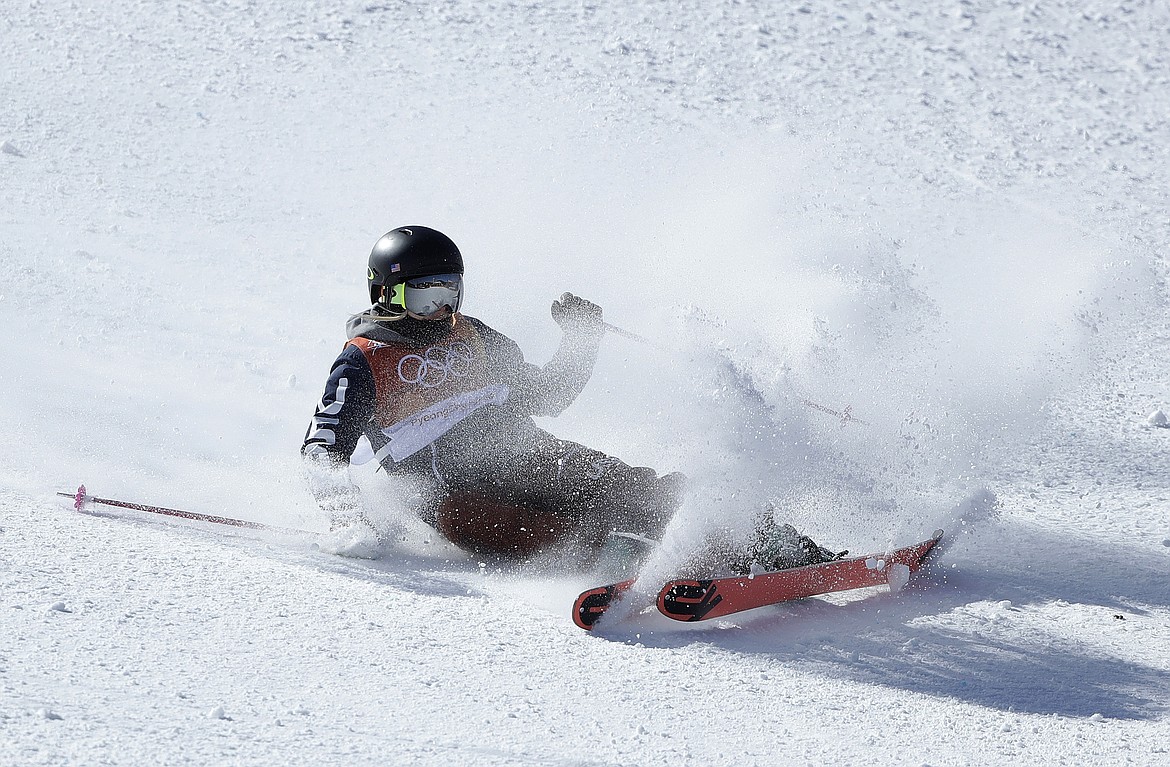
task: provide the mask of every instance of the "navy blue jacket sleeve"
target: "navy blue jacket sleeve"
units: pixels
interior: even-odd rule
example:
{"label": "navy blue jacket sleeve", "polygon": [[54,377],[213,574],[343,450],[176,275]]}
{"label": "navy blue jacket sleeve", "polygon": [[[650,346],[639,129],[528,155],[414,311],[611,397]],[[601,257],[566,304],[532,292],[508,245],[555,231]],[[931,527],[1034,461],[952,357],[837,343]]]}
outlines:
{"label": "navy blue jacket sleeve", "polygon": [[336,463],[348,461],[374,412],[376,399],[374,379],[366,358],[359,348],[349,344],[333,364],[322,399],[318,404],[301,449],[303,455]]}

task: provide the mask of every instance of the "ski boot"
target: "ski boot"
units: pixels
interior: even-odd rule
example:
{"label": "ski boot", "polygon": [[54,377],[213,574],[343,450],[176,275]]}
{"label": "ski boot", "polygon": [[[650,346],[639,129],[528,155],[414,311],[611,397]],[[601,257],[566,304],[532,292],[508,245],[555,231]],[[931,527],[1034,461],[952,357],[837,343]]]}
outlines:
{"label": "ski boot", "polygon": [[632,532],[611,531],[599,550],[592,569],[593,574],[612,580],[623,580],[635,577],[642,565],[649,557],[658,542]]}
{"label": "ski boot", "polygon": [[754,536],[734,568],[744,574],[752,573],[753,568],[768,571],[781,570],[832,561],[844,556],[847,552],[836,553],[820,545],[788,524],[777,524],[770,509],[757,519]]}

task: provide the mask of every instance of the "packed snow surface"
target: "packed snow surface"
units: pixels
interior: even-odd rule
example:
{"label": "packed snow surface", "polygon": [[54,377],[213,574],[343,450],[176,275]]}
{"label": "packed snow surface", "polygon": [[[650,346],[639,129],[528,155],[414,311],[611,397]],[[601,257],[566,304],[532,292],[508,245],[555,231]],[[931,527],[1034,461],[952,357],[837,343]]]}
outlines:
{"label": "packed snow surface", "polygon": [[[1170,243],[1170,5],[1152,1],[736,2],[188,2],[11,0],[0,16],[0,356],[0,764],[1170,764],[1170,323],[1167,260]],[[594,379],[570,411],[542,426],[640,465],[688,473],[692,491],[635,596],[647,593],[712,526],[742,528],[766,504],[823,544],[876,556],[945,528],[948,546],[928,572],[874,593],[808,600],[687,627],[629,604],[586,634],[568,616],[574,594],[593,583],[544,562],[509,571],[465,557],[396,509],[394,489],[366,466],[353,471],[372,511],[394,535],[389,545],[332,539],[302,480],[297,451],[350,313],[364,308],[364,258],[383,231],[412,222],[443,229],[467,259],[467,311],[516,339],[532,362],[548,360],[560,337],[547,308],[566,289],[602,304],[608,320],[651,341],[607,337]],[[300,529],[304,534],[262,533],[120,511],[78,514],[64,497],[84,481],[93,494]]]}

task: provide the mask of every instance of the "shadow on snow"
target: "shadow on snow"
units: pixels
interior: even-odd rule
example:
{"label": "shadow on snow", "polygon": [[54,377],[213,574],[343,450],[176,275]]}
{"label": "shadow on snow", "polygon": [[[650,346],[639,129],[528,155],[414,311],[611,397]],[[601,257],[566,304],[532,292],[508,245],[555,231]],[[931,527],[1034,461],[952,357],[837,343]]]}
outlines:
{"label": "shadow on snow", "polygon": [[[1159,619],[1147,609],[1170,610],[1165,557],[1038,531],[1025,526],[1000,523],[955,544],[900,594],[877,593],[842,603],[815,598],[745,613],[708,624],[680,625],[656,614],[598,626],[596,636],[616,641],[638,642],[649,648],[672,648],[703,643],[730,651],[766,658],[819,674],[965,701],[995,709],[1080,717],[1097,714],[1118,719],[1152,719],[1161,715],[1170,696],[1170,672],[1087,650],[1075,638],[1056,635],[1003,636],[999,629],[1036,605],[1108,607],[1100,618],[1114,631],[1141,619]],[[184,523],[182,533],[242,543],[259,538],[271,545],[266,554],[301,561],[330,572],[432,596],[478,598],[486,593],[469,582],[479,568],[475,559],[451,561],[400,552],[376,560],[346,559],[308,549],[281,536]],[[95,513],[133,523],[175,528],[173,524],[136,515]],[[969,606],[1006,601],[1013,606],[980,611]],[[964,611],[962,627],[939,618]],[[1115,620],[1112,611],[1128,615],[1125,621]]]}

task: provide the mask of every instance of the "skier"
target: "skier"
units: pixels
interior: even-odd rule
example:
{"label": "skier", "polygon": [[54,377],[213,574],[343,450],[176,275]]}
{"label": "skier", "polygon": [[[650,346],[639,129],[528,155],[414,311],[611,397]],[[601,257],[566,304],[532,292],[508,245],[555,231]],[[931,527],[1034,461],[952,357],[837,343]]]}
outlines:
{"label": "skier", "polygon": [[[371,310],[348,319],[346,345],[334,364],[302,447],[311,489],[335,528],[371,524],[347,472],[349,462],[363,434],[386,473],[411,479],[420,516],[456,544],[479,555],[520,559],[561,543],[584,553],[582,564],[593,563],[603,547],[621,557],[638,558],[661,533],[682,501],[684,477],[632,466],[596,450],[557,438],[536,426],[532,416],[557,416],[579,395],[590,378],[606,328],[600,306],[567,292],[552,304],[552,316],[564,333],[558,350],[543,368],[526,362],[515,342],[476,319],[462,314],[464,265],[459,249],[446,235],[425,226],[404,226],[388,232],[375,243],[367,264]],[[740,562],[758,561],[771,568],[820,561],[833,556],[787,526],[777,526],[770,511],[761,521],[750,549]]]}
{"label": "skier", "polygon": [[378,240],[369,257],[368,284],[372,308],[347,322],[348,343],[335,362],[301,451],[309,462],[310,487],[336,527],[367,521],[345,468],[363,434],[387,473],[412,477],[420,489],[420,515],[457,544],[483,555],[524,557],[552,544],[575,539],[587,550],[599,547],[613,531],[657,539],[682,499],[682,475],[658,476],[653,469],[633,467],[604,453],[558,438],[537,427],[531,416],[557,416],[578,396],[591,376],[605,328],[600,307],[568,292],[553,304],[552,315],[564,333],[559,349],[543,368],[527,363],[515,342],[476,319],[462,314],[464,264],[457,246],[442,233],[420,225],[393,229]]}

